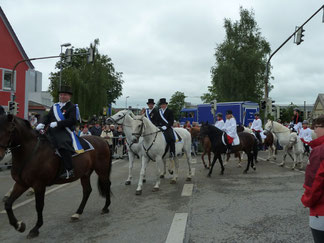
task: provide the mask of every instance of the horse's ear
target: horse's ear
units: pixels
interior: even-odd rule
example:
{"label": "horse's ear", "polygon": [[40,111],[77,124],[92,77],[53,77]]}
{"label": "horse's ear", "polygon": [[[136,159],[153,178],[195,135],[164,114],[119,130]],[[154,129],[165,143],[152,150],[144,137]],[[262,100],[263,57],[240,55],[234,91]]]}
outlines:
{"label": "horse's ear", "polygon": [[9,114],[7,115],[7,119],[9,122],[13,122],[14,118],[15,117],[11,114]]}

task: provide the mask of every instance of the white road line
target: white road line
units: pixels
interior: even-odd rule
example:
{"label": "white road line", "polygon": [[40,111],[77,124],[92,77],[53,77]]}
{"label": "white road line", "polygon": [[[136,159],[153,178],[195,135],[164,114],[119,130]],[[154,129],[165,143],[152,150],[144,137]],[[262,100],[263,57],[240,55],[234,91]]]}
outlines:
{"label": "white road line", "polygon": [[197,163],[197,159],[191,159],[191,164],[196,164]]}
{"label": "white road line", "polygon": [[183,189],[181,195],[182,196],[191,196],[192,194],[193,188],[193,184],[184,184]]}
{"label": "white road line", "polygon": [[175,213],[168,235],[166,240],[165,243],[183,243],[185,234],[186,225],[187,223],[188,213]]}
{"label": "white road line", "polygon": [[[35,200],[34,196],[33,198],[29,199],[17,204],[12,207],[13,210],[20,207],[25,205]],[[66,183],[61,185],[60,185],[49,190],[45,192],[45,196],[46,195],[55,191],[61,188],[62,188],[67,185],[71,183]],[[4,211],[3,209],[0,213],[1,214],[2,214],[6,213],[5,209]]]}
{"label": "white road line", "polygon": [[195,169],[197,168],[191,168],[191,175],[194,176],[195,174]]}
{"label": "white road line", "polygon": [[[34,196],[33,198],[29,199],[17,204],[12,207],[13,210],[20,207],[25,205],[35,200]],[[71,183],[66,183],[61,185],[60,185],[49,190],[45,192],[45,195],[49,195],[48,194],[53,192],[69,184],[73,184]],[[119,159],[117,160],[112,162],[112,164],[114,164],[122,161],[124,161]],[[0,211],[0,214],[5,214],[6,212],[7,211],[4,210]],[[76,182],[79,180],[75,181]]]}

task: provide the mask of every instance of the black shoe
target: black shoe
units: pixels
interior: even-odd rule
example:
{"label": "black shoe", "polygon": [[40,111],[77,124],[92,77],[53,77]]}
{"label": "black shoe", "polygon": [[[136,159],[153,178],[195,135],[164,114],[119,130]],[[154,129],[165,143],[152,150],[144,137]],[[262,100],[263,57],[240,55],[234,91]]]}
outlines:
{"label": "black shoe", "polygon": [[74,170],[72,169],[71,170],[67,170],[59,177],[63,179],[68,179],[72,177],[74,177]]}

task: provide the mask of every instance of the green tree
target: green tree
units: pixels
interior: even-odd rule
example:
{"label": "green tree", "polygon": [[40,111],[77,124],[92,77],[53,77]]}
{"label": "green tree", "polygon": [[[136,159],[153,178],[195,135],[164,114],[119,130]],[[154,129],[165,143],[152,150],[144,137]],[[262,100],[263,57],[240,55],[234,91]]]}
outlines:
{"label": "green tree", "polygon": [[168,106],[171,110],[173,110],[175,120],[179,120],[180,118],[180,112],[183,107],[184,107],[185,103],[185,99],[186,97],[184,93],[182,92],[177,91],[172,95],[169,103]]}
{"label": "green tree", "polygon": [[288,123],[292,121],[293,114],[294,110],[297,106],[292,103],[286,108],[283,108],[282,110],[282,114],[280,118],[283,123],[285,122]]}
{"label": "green tree", "polygon": [[[94,63],[87,63],[87,57],[82,55],[72,57],[72,63],[67,63],[63,58],[62,65],[62,85],[65,84],[71,85],[73,92],[72,101],[79,105],[81,116],[86,119],[94,114],[98,115],[102,113],[104,107],[109,105],[107,104],[115,103],[116,99],[122,95],[122,87],[123,81],[121,72],[116,72],[111,59],[106,55],[101,55],[95,47],[95,58]],[[50,74],[50,85],[49,89],[56,103],[58,100],[59,78],[59,71]],[[89,48],[78,48],[74,50],[74,54],[78,54],[88,52]],[[59,69],[60,65],[60,60],[56,64],[56,68]],[[95,40],[95,45],[99,45],[99,39]]]}
{"label": "green tree", "polygon": [[208,88],[209,93],[204,94],[201,98],[204,102],[209,102],[215,99],[219,102],[236,101],[250,101],[259,102],[263,96],[264,92],[264,85],[267,56],[270,52],[270,44],[262,37],[258,26],[254,18],[254,12],[241,8],[240,9],[240,20],[233,22],[229,19],[224,19],[224,26],[226,34],[225,39],[222,43],[217,45],[215,52],[216,63],[211,69],[211,75],[212,79],[211,84]]}

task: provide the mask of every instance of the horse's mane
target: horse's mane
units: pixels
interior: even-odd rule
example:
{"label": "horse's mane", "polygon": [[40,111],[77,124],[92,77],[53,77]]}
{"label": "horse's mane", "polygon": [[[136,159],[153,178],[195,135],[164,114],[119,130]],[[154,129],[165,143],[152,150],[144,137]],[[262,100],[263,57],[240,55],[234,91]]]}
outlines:
{"label": "horse's mane", "polygon": [[213,125],[209,124],[205,124],[201,127],[207,126],[210,132],[215,133],[218,135],[223,134],[223,131]]}
{"label": "horse's mane", "polygon": [[275,121],[273,121],[274,127],[275,125],[277,129],[278,127],[279,129],[280,130],[275,132],[290,132],[289,128],[288,128],[281,124]]}

